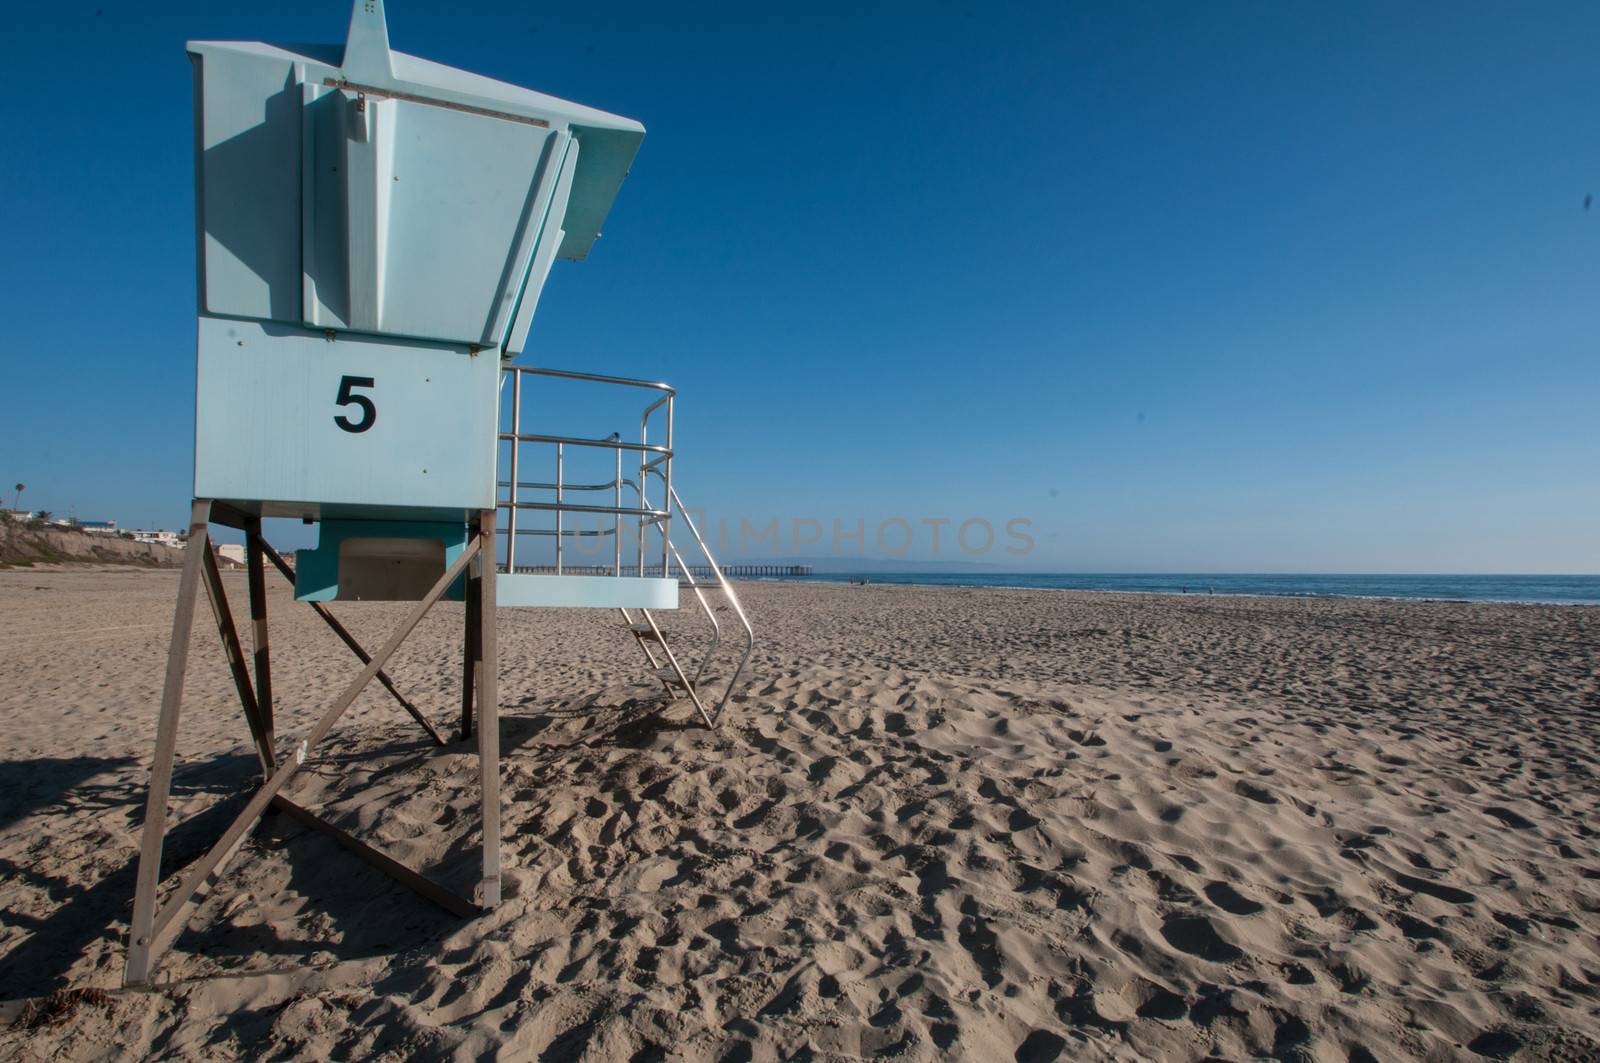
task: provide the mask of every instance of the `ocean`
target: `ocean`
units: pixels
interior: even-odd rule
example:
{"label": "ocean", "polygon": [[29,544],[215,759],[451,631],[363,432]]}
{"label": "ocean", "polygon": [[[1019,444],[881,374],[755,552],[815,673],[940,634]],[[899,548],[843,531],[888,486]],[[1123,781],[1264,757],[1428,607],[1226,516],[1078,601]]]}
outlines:
{"label": "ocean", "polygon": [[1600,575],[1561,576],[1527,575],[1206,574],[1202,573],[1146,574],[1001,573],[976,572],[948,573],[898,571],[877,573],[820,573],[805,578],[813,581],[842,582],[865,579],[875,583],[973,587],[1004,587],[1176,594],[1261,595],[1280,597],[1349,597],[1600,605]]}

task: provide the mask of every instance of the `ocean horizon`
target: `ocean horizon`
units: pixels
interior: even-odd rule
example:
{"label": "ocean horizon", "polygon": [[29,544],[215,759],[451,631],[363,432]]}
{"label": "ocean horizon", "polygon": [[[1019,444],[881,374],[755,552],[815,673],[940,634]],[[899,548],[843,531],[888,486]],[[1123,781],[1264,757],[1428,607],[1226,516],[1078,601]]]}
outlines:
{"label": "ocean horizon", "polygon": [[1516,603],[1600,605],[1600,575],[1429,575],[1154,573],[1129,574],[872,571],[815,573],[795,581],[834,582],[866,581],[876,583],[958,587],[988,587],[1142,593],[1327,598],[1365,598]]}

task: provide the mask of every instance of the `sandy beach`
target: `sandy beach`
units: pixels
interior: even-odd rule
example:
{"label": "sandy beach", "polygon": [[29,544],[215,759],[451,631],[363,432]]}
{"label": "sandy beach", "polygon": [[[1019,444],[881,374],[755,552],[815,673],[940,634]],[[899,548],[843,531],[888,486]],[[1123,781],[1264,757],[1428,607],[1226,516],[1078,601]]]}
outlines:
{"label": "sandy beach", "polygon": [[[742,584],[760,639],[747,681],[714,733],[667,709],[613,613],[501,613],[506,902],[475,922],[449,916],[285,817],[269,815],[163,962],[153,991],[119,989],[142,807],[177,576],[170,571],[41,569],[0,571],[0,1056],[25,1059],[256,1058],[932,1059],[1596,1060],[1600,1040],[1600,608],[1134,595],[794,584]],[[475,875],[476,759],[464,743],[437,750],[378,687],[366,692],[290,789],[298,800],[464,891]],[[187,689],[167,872],[201,853],[252,789],[256,769],[216,635],[202,609]],[[272,596],[280,745],[284,751],[359,664],[281,583]],[[458,716],[460,605],[436,609],[389,671],[444,731]],[[337,605],[336,612],[371,646],[405,607]],[[226,576],[237,609],[244,581]]]}

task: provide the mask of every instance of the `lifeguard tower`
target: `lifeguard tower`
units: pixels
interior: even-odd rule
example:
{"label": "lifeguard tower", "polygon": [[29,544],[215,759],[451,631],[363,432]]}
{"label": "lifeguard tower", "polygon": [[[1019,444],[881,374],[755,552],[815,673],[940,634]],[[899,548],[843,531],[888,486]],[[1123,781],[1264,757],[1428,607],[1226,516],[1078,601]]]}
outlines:
{"label": "lifeguard tower", "polygon": [[[351,852],[453,912],[467,917],[500,901],[496,607],[615,608],[668,697],[687,699],[707,726],[715,724],[752,650],[751,625],[673,485],[674,390],[666,384],[511,363],[525,348],[540,293],[554,261],[587,257],[645,133],[638,122],[390,50],[382,0],[356,0],[344,48],[243,42],[190,42],[195,81],[198,286],[195,495],[169,655],[140,854],[125,983],[143,984],[249,830],[270,807],[331,836]],[[445,743],[426,712],[400,693],[384,666],[441,597],[466,602],[460,738],[476,735],[481,774],[482,872],[475,900],[455,894],[290,800],[291,779],[362,691],[375,677],[437,744]],[[194,605],[204,585],[262,772],[262,785],[216,843],[160,898],[162,850]],[[364,664],[304,735],[284,741],[275,732],[265,584],[268,563],[285,576]],[[557,382],[640,394],[637,438],[540,433],[539,417],[523,415],[530,395]],[[252,650],[242,647],[208,532],[213,522],[244,532]],[[415,602],[381,648],[369,654],[334,616],[328,601]],[[676,607],[686,587],[710,626],[697,661],[673,652],[652,612]],[[289,564],[261,536],[264,517],[293,517],[318,525],[318,545]],[[571,565],[567,544],[577,536],[609,540],[610,564]],[[578,451],[605,461],[607,476],[574,482],[566,469]],[[686,564],[671,536],[676,522],[701,559]],[[723,645],[725,622],[740,636]]]}

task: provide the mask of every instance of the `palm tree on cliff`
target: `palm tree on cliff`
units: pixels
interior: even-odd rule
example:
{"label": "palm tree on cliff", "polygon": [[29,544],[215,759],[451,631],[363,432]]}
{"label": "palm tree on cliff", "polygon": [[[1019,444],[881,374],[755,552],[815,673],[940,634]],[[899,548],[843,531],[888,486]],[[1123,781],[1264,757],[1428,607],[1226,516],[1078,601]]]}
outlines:
{"label": "palm tree on cliff", "polygon": [[16,498],[14,505],[14,508],[20,509],[20,497],[25,488],[24,483],[19,483],[15,484]]}

